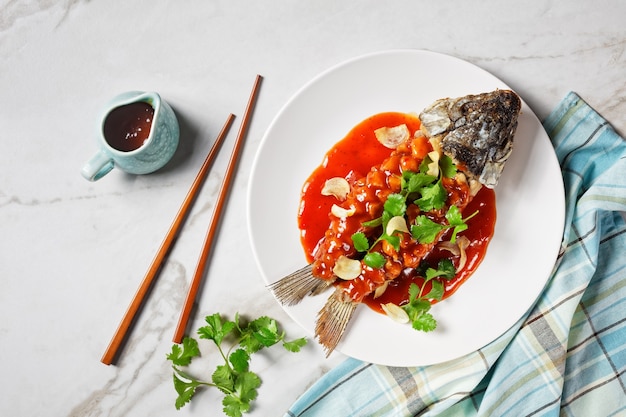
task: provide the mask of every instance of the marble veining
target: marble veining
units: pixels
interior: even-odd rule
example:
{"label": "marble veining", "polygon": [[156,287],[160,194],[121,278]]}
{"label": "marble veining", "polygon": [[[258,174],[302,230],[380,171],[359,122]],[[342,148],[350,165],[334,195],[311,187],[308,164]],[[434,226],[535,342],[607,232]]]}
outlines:
{"label": "marble veining", "polygon": [[72,8],[78,4],[81,0],[68,0],[61,2],[50,0],[44,0],[36,2],[25,2],[17,0],[10,0],[5,2],[6,4],[2,5],[3,12],[0,16],[0,32],[6,31],[12,28],[20,20],[28,19],[34,15],[42,13],[50,13],[52,9],[60,7],[62,14],[56,25],[59,26],[68,16]]}

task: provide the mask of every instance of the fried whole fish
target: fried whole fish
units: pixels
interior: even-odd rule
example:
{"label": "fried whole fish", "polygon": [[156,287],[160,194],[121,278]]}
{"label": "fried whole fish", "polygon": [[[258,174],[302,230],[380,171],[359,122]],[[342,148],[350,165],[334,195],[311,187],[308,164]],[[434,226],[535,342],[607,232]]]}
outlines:
{"label": "fried whole fish", "polygon": [[[366,265],[351,244],[346,244],[345,236],[360,232],[369,237],[379,232],[375,227],[363,225],[381,215],[383,205],[388,195],[400,192],[402,174],[406,171],[418,171],[425,157],[424,142],[434,152],[451,158],[458,170],[455,176],[441,181],[447,195],[444,206],[425,211],[410,203],[404,216],[407,224],[411,225],[419,214],[427,214],[430,219],[444,225],[446,211],[453,205],[461,211],[483,185],[492,189],[497,183],[513,147],[513,140],[521,107],[521,99],[511,90],[496,90],[488,93],[438,100],[420,113],[421,131],[401,141],[388,158],[352,186],[342,206],[351,208],[350,216],[354,216],[361,221],[346,222],[340,215],[334,219],[319,246],[312,263],[268,286],[281,304],[296,305],[306,296],[320,294],[331,286],[335,288],[317,317],[315,335],[329,355],[339,343],[354,312],[364,297],[382,288],[407,268],[417,268],[422,260],[438,242],[444,232],[439,233],[433,242],[425,243],[412,239],[410,234],[404,234],[398,248],[380,241],[372,249],[384,256],[384,266],[376,268]],[[343,276],[341,263],[346,263],[357,271],[350,277]],[[403,234],[400,229],[391,233]]]}

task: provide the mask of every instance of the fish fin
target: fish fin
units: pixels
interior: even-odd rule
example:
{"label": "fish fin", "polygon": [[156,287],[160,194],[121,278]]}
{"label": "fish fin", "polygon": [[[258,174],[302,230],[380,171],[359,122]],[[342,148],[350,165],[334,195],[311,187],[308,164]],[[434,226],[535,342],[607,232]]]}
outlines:
{"label": "fish fin", "polygon": [[310,264],[302,268],[267,286],[281,304],[289,306],[295,305],[302,301],[302,299],[308,295],[316,295],[324,291],[330,286],[332,282],[317,278],[312,273],[312,265]]}
{"label": "fish fin", "polygon": [[316,324],[315,334],[320,344],[324,347],[327,357],[331,354],[341,339],[352,316],[358,304],[345,295],[340,289],[336,289],[334,293],[329,297],[326,303],[319,313]]}

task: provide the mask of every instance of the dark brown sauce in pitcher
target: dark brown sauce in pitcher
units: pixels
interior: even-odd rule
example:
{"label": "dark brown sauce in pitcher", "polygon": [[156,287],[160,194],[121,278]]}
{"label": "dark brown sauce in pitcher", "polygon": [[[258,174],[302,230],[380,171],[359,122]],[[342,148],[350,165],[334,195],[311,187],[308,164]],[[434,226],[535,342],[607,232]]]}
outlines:
{"label": "dark brown sauce in pitcher", "polygon": [[103,131],[105,139],[110,146],[118,150],[128,152],[140,148],[149,137],[154,113],[154,109],[149,103],[143,102],[137,102],[114,108],[107,116],[103,126]]}

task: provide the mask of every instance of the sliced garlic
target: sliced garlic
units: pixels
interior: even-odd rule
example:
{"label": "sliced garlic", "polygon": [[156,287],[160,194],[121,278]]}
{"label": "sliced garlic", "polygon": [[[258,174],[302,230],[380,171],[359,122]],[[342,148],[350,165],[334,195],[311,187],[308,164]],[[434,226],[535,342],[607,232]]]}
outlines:
{"label": "sliced garlic", "polygon": [[333,273],[338,277],[344,280],[351,280],[357,278],[361,273],[362,269],[361,262],[357,260],[351,259],[343,255],[341,255],[337,260],[333,269]]}
{"label": "sliced garlic", "polygon": [[383,295],[387,288],[389,284],[389,281],[385,281],[382,285],[376,288],[373,298],[375,299],[378,298]]}
{"label": "sliced garlic", "polygon": [[440,154],[442,154],[442,152],[440,138],[436,137],[430,137],[429,139],[429,143],[430,143],[434,150]]}
{"label": "sliced garlic", "polygon": [[428,164],[428,169],[427,174],[430,175],[437,177],[439,174],[439,165],[440,153],[437,151],[433,151],[428,153],[428,155],[432,161],[432,162]]}
{"label": "sliced garlic", "polygon": [[381,304],[381,307],[387,316],[388,316],[396,322],[404,324],[409,322],[409,317],[405,310],[399,306],[395,304],[391,303],[387,303],[385,304]]}
{"label": "sliced garlic", "polygon": [[466,250],[470,243],[469,239],[465,236],[461,236],[457,238],[457,243],[460,253],[459,265],[457,269],[457,272],[461,270],[465,267],[467,260]]}
{"label": "sliced garlic", "polygon": [[387,224],[386,229],[386,234],[391,235],[397,231],[404,233],[409,233],[405,218],[402,216],[396,216],[391,218]]}
{"label": "sliced garlic", "polygon": [[356,211],[355,207],[351,205],[349,209],[346,209],[342,207],[335,204],[331,207],[331,213],[335,216],[339,218],[343,218],[344,219],[353,215]]}
{"label": "sliced garlic", "polygon": [[475,179],[471,179],[469,180],[470,194],[471,196],[475,196],[482,187],[482,184],[478,181]]}
{"label": "sliced garlic", "polygon": [[384,146],[390,149],[395,149],[398,145],[406,140],[410,137],[410,133],[408,128],[405,123],[399,126],[391,127],[383,127],[375,130],[375,134],[378,141]]}
{"label": "sliced garlic", "polygon": [[482,185],[480,182],[473,178],[468,179],[466,175],[459,171],[456,174],[456,178],[458,182],[468,184],[470,194],[472,197],[475,196],[482,187]]}
{"label": "sliced garlic", "polygon": [[442,242],[437,245],[438,249],[446,250],[450,252],[455,256],[460,256],[459,260],[459,264],[457,268],[457,272],[461,271],[465,266],[467,259],[466,250],[470,243],[469,239],[465,236],[457,237],[455,244],[449,241]]}
{"label": "sliced garlic", "polygon": [[428,155],[432,160],[438,162],[441,157],[441,152],[438,150],[434,150],[430,152],[429,151]]}
{"label": "sliced garlic", "polygon": [[320,193],[325,196],[333,196],[342,201],[346,199],[347,196],[350,191],[350,186],[348,182],[345,178],[339,177],[334,177],[327,180],[326,181]]}
{"label": "sliced garlic", "polygon": [[459,256],[460,252],[458,244],[458,240],[457,238],[457,242],[453,243],[449,241],[445,241],[438,244],[437,246],[439,249],[446,250],[450,252],[455,256]]}

